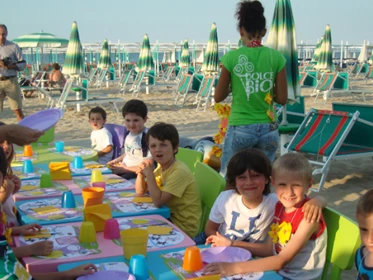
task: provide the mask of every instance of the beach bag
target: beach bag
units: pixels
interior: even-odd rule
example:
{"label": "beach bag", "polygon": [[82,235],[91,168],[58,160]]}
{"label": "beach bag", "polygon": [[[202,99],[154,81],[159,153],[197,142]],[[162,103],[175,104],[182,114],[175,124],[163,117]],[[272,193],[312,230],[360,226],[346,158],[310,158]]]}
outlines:
{"label": "beach bag", "polygon": [[70,166],[69,162],[51,162],[50,161],[49,166],[50,173],[52,180],[71,180],[72,178],[71,172],[70,170]]}

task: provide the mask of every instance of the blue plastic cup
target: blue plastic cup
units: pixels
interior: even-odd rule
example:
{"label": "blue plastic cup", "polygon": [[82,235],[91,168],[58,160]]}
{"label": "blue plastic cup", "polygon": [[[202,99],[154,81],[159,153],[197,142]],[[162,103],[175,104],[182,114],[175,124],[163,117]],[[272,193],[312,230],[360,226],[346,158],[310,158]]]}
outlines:
{"label": "blue plastic cup", "polygon": [[61,208],[76,208],[76,204],[74,196],[72,192],[71,191],[67,191],[62,194]]}
{"label": "blue plastic cup", "polygon": [[62,152],[64,151],[64,141],[56,141],[55,144],[56,151],[61,153]]}
{"label": "blue plastic cup", "polygon": [[31,160],[24,160],[23,165],[22,173],[23,172],[25,174],[29,173],[33,173],[34,171],[33,165]]}
{"label": "blue plastic cup", "polygon": [[74,159],[73,164],[74,168],[75,168],[79,169],[84,167],[83,162],[83,160],[81,156],[75,156]]}
{"label": "blue plastic cup", "polygon": [[148,280],[149,276],[147,263],[145,258],[146,257],[140,254],[136,254],[138,255],[133,255],[130,260],[129,269],[129,273],[133,274],[136,278],[138,280]]}

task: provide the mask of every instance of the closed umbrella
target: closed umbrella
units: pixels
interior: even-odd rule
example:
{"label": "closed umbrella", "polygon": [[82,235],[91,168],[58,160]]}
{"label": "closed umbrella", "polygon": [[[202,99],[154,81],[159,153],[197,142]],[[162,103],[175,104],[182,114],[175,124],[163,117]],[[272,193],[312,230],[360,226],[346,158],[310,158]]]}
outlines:
{"label": "closed umbrella", "polygon": [[103,45],[98,64],[98,68],[104,69],[108,69],[111,65],[111,61],[110,57],[108,44],[107,39],[105,39]]}
{"label": "closed umbrella", "polygon": [[71,33],[69,42],[65,57],[63,70],[63,74],[76,75],[84,74],[84,64],[82,51],[82,47],[79,35],[78,27],[76,22],[74,21],[72,25]]}
{"label": "closed umbrella", "polygon": [[311,60],[312,62],[316,62],[318,61],[321,49],[321,47],[323,40],[324,37],[322,36],[320,41],[318,42],[317,43],[315,49],[315,51]]}
{"label": "closed umbrella", "polygon": [[[295,101],[300,94],[299,74],[298,65],[298,60],[296,40],[296,32],[290,0],[277,0],[272,23],[269,33],[266,45],[281,52],[286,59],[286,73],[288,88],[288,100]],[[284,105],[283,116],[283,125],[287,124],[286,115],[286,109]]]}
{"label": "closed umbrella", "polygon": [[331,34],[330,25],[327,25],[325,30],[324,37],[321,47],[320,52],[319,59],[317,65],[314,67],[317,69],[324,72],[332,72],[334,71],[334,67],[332,53],[332,41]]}
{"label": "closed umbrella", "polygon": [[179,65],[181,67],[189,67],[190,63],[190,59],[189,46],[187,38],[186,40],[185,38],[183,48],[181,56],[181,59]]}
{"label": "closed umbrella", "polygon": [[217,27],[215,23],[213,23],[211,27],[209,39],[206,49],[206,51],[201,71],[209,73],[216,72],[216,74],[219,70],[219,53],[218,44]]}
{"label": "closed umbrella", "polygon": [[150,46],[149,38],[147,34],[145,34],[144,37],[141,50],[140,53],[139,59],[137,65],[139,71],[148,71],[154,68],[154,63],[151,51]]}
{"label": "closed umbrella", "polygon": [[368,53],[366,41],[364,40],[362,48],[358,58],[358,61],[361,63],[365,63],[368,59]]}
{"label": "closed umbrella", "polygon": [[368,62],[370,65],[373,65],[373,52],[372,52]]}

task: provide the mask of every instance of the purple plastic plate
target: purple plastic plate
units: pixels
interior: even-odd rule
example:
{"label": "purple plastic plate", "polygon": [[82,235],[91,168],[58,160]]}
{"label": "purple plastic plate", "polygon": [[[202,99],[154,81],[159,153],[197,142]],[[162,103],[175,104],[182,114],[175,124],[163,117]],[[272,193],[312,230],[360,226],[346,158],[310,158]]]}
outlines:
{"label": "purple plastic plate", "polygon": [[252,255],[250,252],[241,248],[233,247],[213,247],[206,249],[201,252],[202,261],[206,263],[219,262],[235,262],[246,261],[250,259],[251,259]]}
{"label": "purple plastic plate", "polygon": [[36,130],[45,131],[49,129],[53,126],[63,117],[64,113],[62,110],[58,109],[49,109],[47,110],[43,110],[26,117],[18,123],[20,125],[31,128]]}
{"label": "purple plastic plate", "polygon": [[106,271],[99,271],[93,274],[81,276],[82,277],[77,278],[77,280],[93,280],[112,279],[131,280],[136,280],[134,276],[128,272],[120,271],[104,270]]}

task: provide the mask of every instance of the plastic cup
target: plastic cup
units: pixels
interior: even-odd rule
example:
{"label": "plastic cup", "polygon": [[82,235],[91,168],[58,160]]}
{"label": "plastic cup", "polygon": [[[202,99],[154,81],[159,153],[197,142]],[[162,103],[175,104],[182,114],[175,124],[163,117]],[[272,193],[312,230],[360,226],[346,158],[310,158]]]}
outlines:
{"label": "plastic cup", "polygon": [[64,141],[56,141],[55,144],[56,151],[60,153],[64,151]]}
{"label": "plastic cup", "polygon": [[195,246],[191,246],[186,248],[183,261],[183,268],[184,270],[193,272],[202,269],[202,260],[199,248]]}
{"label": "plastic cup", "polygon": [[93,222],[89,221],[86,221],[82,222],[80,229],[79,241],[81,242],[85,242],[89,243],[96,242],[96,233],[95,228]]}
{"label": "plastic cup", "polygon": [[22,173],[23,172],[25,174],[29,173],[33,173],[34,171],[33,165],[31,160],[24,160],[23,165]]}
{"label": "plastic cup", "polygon": [[91,179],[91,183],[96,182],[103,182],[103,177],[101,171],[98,169],[94,169],[92,170]]}
{"label": "plastic cup", "polygon": [[123,230],[120,232],[123,251],[124,257],[125,259],[130,260],[133,255],[142,254],[140,255],[146,256],[147,249],[148,235],[148,231],[145,229],[130,228],[132,229]]}
{"label": "plastic cup", "polygon": [[63,193],[62,196],[61,204],[62,208],[76,208],[76,204],[74,196],[72,192],[71,191],[67,191]]}
{"label": "plastic cup", "polygon": [[116,239],[120,238],[120,229],[118,221],[115,219],[107,219],[105,222],[104,234],[104,238],[107,239]]}
{"label": "plastic cup", "polygon": [[33,156],[33,152],[32,147],[31,145],[25,145],[24,148],[24,156],[29,157]]}
{"label": "plastic cup", "polygon": [[82,194],[84,205],[84,207],[96,205],[101,204],[103,203],[104,193],[105,189],[97,187],[90,187],[86,188],[83,188],[82,190]]}
{"label": "plastic cup", "polygon": [[44,173],[46,174],[41,174],[40,181],[40,188],[48,188],[53,187],[52,179],[50,173]]}
{"label": "plastic cup", "polygon": [[149,278],[148,268],[146,260],[144,255],[139,254],[135,254],[137,255],[133,255],[130,259],[129,269],[129,273],[133,274],[135,276],[136,280],[148,280]]}
{"label": "plastic cup", "polygon": [[78,156],[75,156],[74,159],[73,164],[74,168],[81,169],[79,168],[84,168],[83,161],[82,157]]}
{"label": "plastic cup", "polygon": [[106,183],[104,182],[93,182],[92,185],[92,187],[98,187],[106,189]]}

